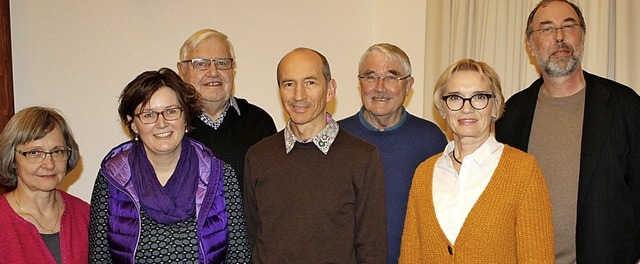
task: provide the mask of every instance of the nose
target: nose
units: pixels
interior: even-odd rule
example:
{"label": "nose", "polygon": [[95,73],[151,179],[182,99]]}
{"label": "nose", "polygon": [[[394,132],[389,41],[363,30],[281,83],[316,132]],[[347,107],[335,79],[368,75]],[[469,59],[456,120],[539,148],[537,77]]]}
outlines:
{"label": "nose", "polygon": [[471,100],[463,100],[463,105],[461,109],[462,112],[465,113],[470,113],[475,110],[472,106],[471,104]]}
{"label": "nose", "polygon": [[305,99],[306,95],[306,92],[304,88],[300,85],[299,85],[295,87],[293,93],[294,91],[294,98],[296,101],[300,101]]}
{"label": "nose", "polygon": [[167,121],[164,115],[164,113],[160,113],[162,114],[158,116],[158,119],[155,124],[156,127],[160,127],[161,128],[166,126],[167,125]]}
{"label": "nose", "polygon": [[216,66],[214,62],[211,62],[209,69],[206,72],[207,75],[213,77],[217,77],[219,74],[220,73]]}
{"label": "nose", "polygon": [[50,153],[47,153],[41,163],[41,167],[45,168],[46,169],[50,170],[54,168],[55,168],[55,163],[53,159],[53,158]]}
{"label": "nose", "polygon": [[374,85],[374,89],[377,91],[379,91],[383,90],[385,86],[385,82],[383,78],[377,78],[373,85]]}
{"label": "nose", "polygon": [[563,28],[556,28],[555,31],[555,38],[557,42],[562,42],[564,38],[564,34],[565,34],[564,30],[561,29]]}

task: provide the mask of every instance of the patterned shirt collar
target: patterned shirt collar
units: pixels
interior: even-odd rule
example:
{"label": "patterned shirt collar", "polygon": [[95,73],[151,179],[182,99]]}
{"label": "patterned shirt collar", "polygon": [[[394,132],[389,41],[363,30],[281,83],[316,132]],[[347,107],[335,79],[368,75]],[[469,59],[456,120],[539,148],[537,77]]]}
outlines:
{"label": "patterned shirt collar", "polygon": [[234,97],[232,95],[229,100],[229,102],[225,107],[225,108],[219,117],[214,120],[213,120],[203,112],[200,113],[199,118],[202,121],[209,126],[217,130],[223,122],[229,108],[231,106],[235,109],[239,116],[241,114],[240,109]]}
{"label": "patterned shirt collar", "polygon": [[286,153],[289,153],[293,148],[296,142],[304,143],[313,142],[326,156],[329,150],[339,131],[339,126],[329,113],[326,113],[327,126],[320,132],[316,136],[306,141],[304,141],[295,136],[295,135],[291,129],[291,119],[285,127],[284,132],[285,145]]}

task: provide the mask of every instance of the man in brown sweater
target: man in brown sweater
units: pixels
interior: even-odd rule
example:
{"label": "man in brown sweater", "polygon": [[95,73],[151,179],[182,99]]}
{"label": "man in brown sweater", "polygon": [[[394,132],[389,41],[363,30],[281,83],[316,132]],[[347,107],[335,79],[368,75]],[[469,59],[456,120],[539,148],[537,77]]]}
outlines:
{"label": "man in brown sweater", "polygon": [[337,84],[331,77],[329,65],[325,57],[316,51],[304,48],[298,48],[285,55],[278,65],[277,76],[281,101],[290,118],[284,130],[261,141],[249,149],[245,163],[245,206],[247,225],[254,263],[386,263],[387,252],[384,180],[381,160],[377,148],[344,131],[339,131],[338,125],[326,111],[326,104],[334,98]]}

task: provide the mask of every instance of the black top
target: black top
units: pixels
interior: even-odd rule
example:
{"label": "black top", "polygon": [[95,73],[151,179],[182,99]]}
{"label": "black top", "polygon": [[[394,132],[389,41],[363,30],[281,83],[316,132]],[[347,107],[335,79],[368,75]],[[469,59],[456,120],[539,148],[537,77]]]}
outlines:
{"label": "black top", "polygon": [[49,234],[41,234],[42,239],[53,256],[57,264],[58,263],[62,263],[61,259],[60,238],[60,233],[58,232],[59,233]]}
{"label": "black top", "polygon": [[240,110],[240,116],[234,108],[229,108],[227,113],[220,127],[216,130],[200,120],[198,117],[195,117],[192,124],[196,129],[189,135],[193,138],[201,142],[212,150],[216,156],[232,166],[235,172],[241,187],[244,179],[244,161],[245,155],[249,147],[266,137],[276,133],[275,123],[269,114],[261,108],[249,103],[244,99],[235,98]]}

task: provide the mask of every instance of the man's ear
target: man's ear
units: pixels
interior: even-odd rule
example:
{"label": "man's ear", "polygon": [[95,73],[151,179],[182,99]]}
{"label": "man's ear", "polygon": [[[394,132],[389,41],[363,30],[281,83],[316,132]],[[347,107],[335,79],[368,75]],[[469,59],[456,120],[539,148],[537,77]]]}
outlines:
{"label": "man's ear", "polygon": [[535,57],[534,53],[532,52],[531,43],[532,39],[530,37],[526,37],[525,40],[525,45],[527,53],[532,57]]}
{"label": "man's ear", "polygon": [[337,85],[335,79],[331,79],[328,84],[327,87],[327,97],[326,102],[329,102],[334,99],[336,93]]}
{"label": "man's ear", "polygon": [[412,76],[407,79],[407,86],[405,88],[405,96],[409,96],[410,93],[412,89],[413,85],[415,81],[414,77]]}
{"label": "man's ear", "polygon": [[183,63],[179,61],[179,62],[176,63],[176,67],[178,70],[178,74],[183,80],[186,72],[186,63]]}

